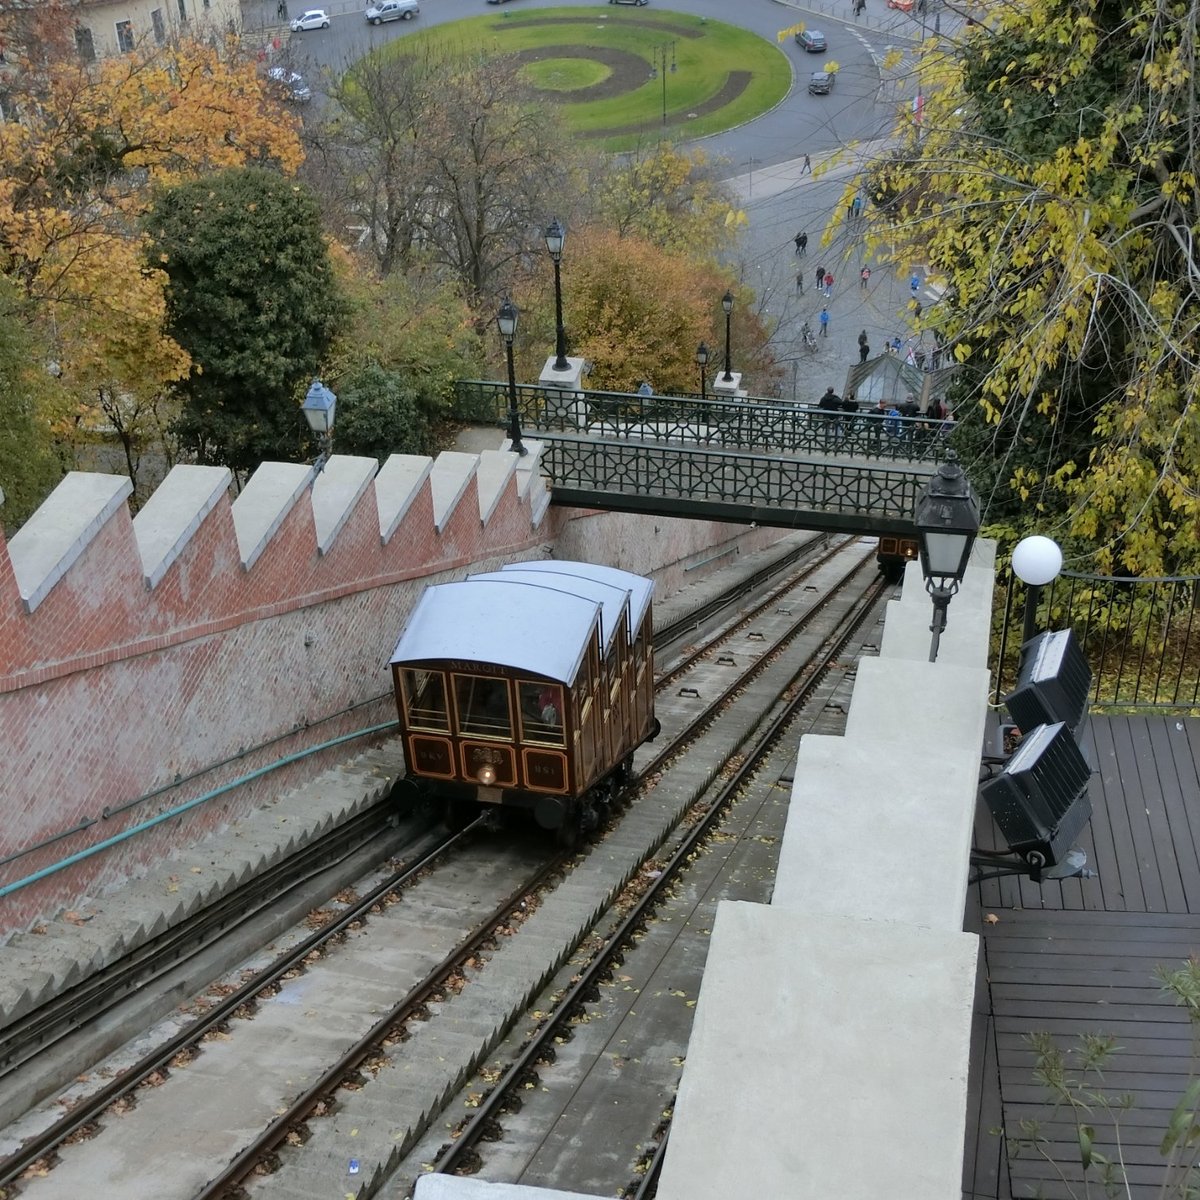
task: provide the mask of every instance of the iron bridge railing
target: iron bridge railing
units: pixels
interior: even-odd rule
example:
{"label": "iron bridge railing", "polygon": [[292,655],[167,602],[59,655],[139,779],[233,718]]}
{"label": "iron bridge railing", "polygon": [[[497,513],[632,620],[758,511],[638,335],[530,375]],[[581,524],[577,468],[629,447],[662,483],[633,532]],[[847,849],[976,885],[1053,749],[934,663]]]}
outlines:
{"label": "iron bridge railing", "polygon": [[[888,417],[876,412],[840,413],[760,399],[700,398],[696,396],[666,396],[559,389],[537,385],[517,385],[517,407],[523,431],[535,433],[559,432],[663,444],[710,444],[732,449],[936,464],[943,458],[949,423],[923,418]],[[495,381],[457,381],[453,418],[470,422],[504,426],[508,407],[508,384]]]}
{"label": "iron bridge railing", "polygon": [[[1200,576],[1140,578],[1095,576],[1065,572],[1042,592],[1037,605],[1037,630],[1073,628],[1093,671],[1091,704],[1098,707],[1162,708],[1197,708],[1200,698]],[[994,612],[994,670],[996,702],[1012,687],[1018,665],[1026,587],[1010,572]]]}
{"label": "iron bridge railing", "polygon": [[912,515],[917,498],[929,479],[925,471],[875,467],[752,454],[707,446],[662,446],[560,434],[546,434],[538,467],[550,481],[556,503],[586,506],[593,503],[633,511],[672,513],[710,519],[756,521],[762,524],[830,530],[913,535]]}

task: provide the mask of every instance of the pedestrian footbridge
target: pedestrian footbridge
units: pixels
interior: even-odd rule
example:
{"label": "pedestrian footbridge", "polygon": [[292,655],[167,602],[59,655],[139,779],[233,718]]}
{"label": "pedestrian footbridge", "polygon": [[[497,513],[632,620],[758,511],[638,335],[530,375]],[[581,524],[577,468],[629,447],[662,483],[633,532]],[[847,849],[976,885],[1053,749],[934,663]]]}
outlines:
{"label": "pedestrian footbridge", "polygon": [[[912,514],[916,500],[944,454],[945,428],[941,422],[868,413],[833,413],[769,399],[628,394],[518,384],[517,407],[522,433],[543,443],[540,468],[549,481],[553,504],[832,532],[915,537]],[[454,418],[499,427],[507,426],[509,387],[498,381],[459,381]]]}

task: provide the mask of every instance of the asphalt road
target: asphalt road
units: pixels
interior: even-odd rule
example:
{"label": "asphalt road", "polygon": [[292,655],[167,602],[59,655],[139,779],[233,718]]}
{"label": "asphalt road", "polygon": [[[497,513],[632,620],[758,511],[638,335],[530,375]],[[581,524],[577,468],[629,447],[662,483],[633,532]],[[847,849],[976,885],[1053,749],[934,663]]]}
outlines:
{"label": "asphalt road", "polygon": [[[812,404],[830,384],[843,393],[848,368],[859,361],[857,337],[865,329],[874,356],[898,335],[906,351],[922,340],[909,321],[912,298],[908,280],[915,269],[921,282],[915,298],[928,307],[940,294],[917,262],[886,270],[864,257],[861,222],[856,230],[834,229],[833,215],[871,153],[882,149],[899,112],[910,104],[916,91],[908,52],[925,32],[921,20],[886,7],[885,0],[867,0],[868,10],[855,22],[849,0],[812,0],[805,6],[768,0],[747,0],[733,7],[724,0],[672,0],[671,7],[738,25],[775,43],[778,32],[801,21],[826,33],[829,48],[824,54],[806,54],[790,37],[779,44],[794,68],[792,92],[775,109],[741,127],[691,143],[704,149],[731,185],[745,218],[735,262],[755,292],[757,305],[776,327],[775,351],[786,372],[780,389],[783,397]],[[362,6],[339,0],[324,5],[331,17],[331,29],[290,35],[279,26],[271,0],[247,0],[242,9],[246,30],[263,29],[264,44],[279,43],[278,52],[316,83],[324,72],[338,74],[372,48],[428,27],[495,10],[480,0],[423,0],[419,18],[376,28],[365,23]],[[837,85],[831,95],[808,96],[807,77],[830,61],[838,63]],[[595,0],[517,0],[499,12],[556,6],[594,6]],[[799,332],[804,321],[818,334],[820,308],[827,307],[831,318],[813,353],[805,348]],[[816,265],[825,265],[836,278],[829,299],[813,287]],[[806,258],[797,259],[792,238],[802,228],[810,234]],[[715,348],[723,351],[723,320],[714,313]],[[859,288],[859,273],[865,264],[873,268],[868,288]],[[903,52],[897,65],[886,64],[892,47]],[[806,153],[816,171],[802,170]],[[954,18],[944,13],[947,31]],[[291,15],[303,10],[293,1]],[[747,379],[751,391],[763,390]]]}

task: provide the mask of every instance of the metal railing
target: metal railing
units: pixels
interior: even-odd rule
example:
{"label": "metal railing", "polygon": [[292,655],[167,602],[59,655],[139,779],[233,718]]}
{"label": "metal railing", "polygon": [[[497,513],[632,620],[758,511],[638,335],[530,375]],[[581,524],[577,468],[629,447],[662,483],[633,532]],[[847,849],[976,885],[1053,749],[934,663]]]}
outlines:
{"label": "metal railing", "polygon": [[[527,384],[517,385],[517,406],[523,430],[530,432],[559,432],[661,444],[710,444],[733,449],[934,464],[943,457],[950,424],[921,417],[889,417],[877,412],[841,413],[761,399],[700,398],[694,395],[651,395],[563,389]],[[457,381],[454,419],[503,426],[508,406],[507,384],[496,381]]]}
{"label": "metal railing", "polygon": [[929,476],[924,471],[824,462],[748,453],[710,446],[661,446],[564,434],[547,434],[539,464],[561,502],[576,504],[602,503],[631,510],[669,512],[713,519],[757,521],[764,524],[855,532],[895,532],[911,535],[914,505]]}
{"label": "metal railing", "polygon": [[[1093,672],[1091,704],[1097,707],[1160,708],[1175,709],[1200,707],[1200,577],[1105,577],[1065,572],[1038,597],[1036,629],[1074,629]],[[994,611],[994,657],[995,697],[998,702],[1015,681],[1022,633],[1026,588],[1010,571]]]}

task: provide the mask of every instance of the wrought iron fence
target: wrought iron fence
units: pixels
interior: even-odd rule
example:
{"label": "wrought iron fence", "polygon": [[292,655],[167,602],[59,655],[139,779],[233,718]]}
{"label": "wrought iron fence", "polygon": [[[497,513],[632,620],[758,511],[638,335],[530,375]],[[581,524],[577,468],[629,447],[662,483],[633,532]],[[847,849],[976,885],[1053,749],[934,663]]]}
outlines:
{"label": "wrought iron fence", "polygon": [[[1093,671],[1091,703],[1095,707],[1194,708],[1200,705],[1200,577],[1129,578],[1082,575],[1064,571],[1036,600],[1036,629],[1074,628]],[[994,610],[994,672],[997,703],[1014,682],[1018,662],[1027,589],[1010,571]]]}
{"label": "wrought iron fence", "polygon": [[[523,430],[534,432],[559,432],[654,443],[697,445],[712,444],[733,449],[934,464],[943,457],[950,424],[921,417],[886,416],[877,412],[833,413],[817,408],[763,400],[702,399],[694,395],[650,395],[562,389],[524,384],[517,386],[517,406]],[[506,383],[495,381],[457,381],[454,417],[465,421],[503,426],[509,401]]]}

